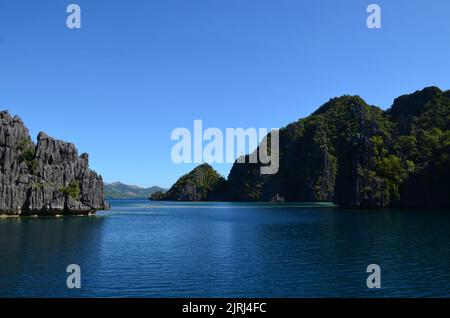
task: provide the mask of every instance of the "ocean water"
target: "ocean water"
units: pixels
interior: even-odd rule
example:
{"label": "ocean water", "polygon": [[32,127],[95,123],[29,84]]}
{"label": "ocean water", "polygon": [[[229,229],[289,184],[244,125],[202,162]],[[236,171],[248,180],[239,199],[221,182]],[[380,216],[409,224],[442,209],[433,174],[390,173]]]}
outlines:
{"label": "ocean water", "polygon": [[[0,219],[0,296],[5,297],[446,297],[450,296],[450,211],[342,210],[323,204],[290,204],[286,205],[223,203],[186,203],[152,202],[145,200],[111,200],[112,210],[88,217],[40,218],[12,218]],[[77,263],[81,269],[81,289],[69,289],[66,285],[66,266]],[[381,268],[381,289],[369,289],[366,285],[368,264],[378,264]]]}

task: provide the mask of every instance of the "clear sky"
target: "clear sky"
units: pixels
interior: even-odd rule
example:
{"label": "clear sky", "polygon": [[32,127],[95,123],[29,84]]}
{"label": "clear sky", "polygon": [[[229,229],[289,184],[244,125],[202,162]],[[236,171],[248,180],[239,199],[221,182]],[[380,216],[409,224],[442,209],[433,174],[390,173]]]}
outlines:
{"label": "clear sky", "polygon": [[[172,130],[177,127],[192,128],[194,119],[202,119],[205,127],[280,127],[309,114],[331,97],[344,94],[361,95],[368,103],[388,108],[396,96],[432,85],[450,90],[450,0],[394,0],[384,1],[336,0],[332,1],[268,0],[150,0],[116,1],[93,0],[50,1],[0,0],[0,108],[22,116],[34,139],[41,129],[54,137],[75,143],[80,152],[89,152],[91,166],[109,182],[117,181],[144,186],[158,185],[168,187],[182,174],[192,169],[193,165],[173,165],[170,155],[174,141],[169,140]],[[82,10],[82,29],[72,31],[66,27],[66,6],[71,3],[78,3]],[[375,30],[366,28],[366,6],[371,3],[380,4],[382,11],[382,28]],[[215,168],[224,175],[228,175],[230,164],[215,164]]]}

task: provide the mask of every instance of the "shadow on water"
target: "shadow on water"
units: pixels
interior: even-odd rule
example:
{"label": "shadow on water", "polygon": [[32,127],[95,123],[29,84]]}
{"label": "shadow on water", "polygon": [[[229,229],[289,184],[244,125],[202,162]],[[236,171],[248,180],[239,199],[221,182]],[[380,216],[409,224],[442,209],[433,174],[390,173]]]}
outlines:
{"label": "shadow on water", "polygon": [[66,286],[66,266],[70,264],[79,264],[83,275],[83,268],[95,268],[99,263],[99,244],[95,244],[102,235],[104,217],[98,216],[90,216],[88,217],[34,218],[30,217],[18,218],[9,218],[0,220],[0,266],[1,270],[0,283],[0,296],[5,297],[25,296],[29,297],[50,296],[82,296],[78,290],[69,290]]}

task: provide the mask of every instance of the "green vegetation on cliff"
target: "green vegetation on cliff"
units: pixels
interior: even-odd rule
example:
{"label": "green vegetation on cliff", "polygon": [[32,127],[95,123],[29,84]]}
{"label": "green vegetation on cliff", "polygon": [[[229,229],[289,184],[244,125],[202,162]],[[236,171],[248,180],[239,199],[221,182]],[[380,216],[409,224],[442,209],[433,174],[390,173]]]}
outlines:
{"label": "green vegetation on cliff", "polygon": [[223,194],[226,193],[226,180],[221,176],[208,164],[202,164],[180,178],[166,193],[158,192],[149,197],[153,200],[186,201],[211,201],[223,199]]}
{"label": "green vegetation on cliff", "polygon": [[228,179],[230,191],[227,200],[252,200],[269,201],[276,193],[290,201],[333,201],[340,206],[353,207],[417,206],[436,207],[450,206],[450,91],[444,92],[434,86],[412,94],[399,97],[388,111],[383,111],[377,107],[368,105],[358,96],[347,96],[331,99],[310,116],[293,123],[280,130],[280,168],[277,174],[272,176],[260,176],[258,164],[234,164]]}
{"label": "green vegetation on cliff", "polygon": [[396,125],[392,136],[394,141],[390,150],[401,159],[403,166],[408,172],[408,176],[400,186],[400,205],[405,206],[432,207],[450,207],[450,91],[443,91],[435,87],[429,87],[411,94],[402,96],[396,99],[391,109],[386,112],[386,116]]}
{"label": "green vegetation on cliff", "polygon": [[24,138],[20,144],[19,145],[17,150],[21,153],[19,160],[21,162],[26,162],[28,169],[30,173],[34,174],[37,168],[38,163],[35,157],[36,155],[36,147],[34,143],[28,138]]}
{"label": "green vegetation on cliff", "polygon": [[202,165],[180,179],[163,197],[167,200],[210,200],[213,192],[214,199],[236,201],[270,201],[274,198],[282,198],[288,201],[332,201],[342,207],[380,208],[387,207],[450,207],[450,91],[443,91],[435,87],[429,87],[415,93],[398,97],[387,111],[368,104],[358,96],[344,96],[331,99],[311,115],[288,125],[280,130],[280,166],[276,175],[260,175],[260,164],[234,163],[226,182],[208,165]]}
{"label": "green vegetation on cliff", "polygon": [[79,200],[80,198],[80,186],[79,182],[75,181],[73,181],[66,187],[62,187],[64,188],[59,189],[60,192],[76,200]]}

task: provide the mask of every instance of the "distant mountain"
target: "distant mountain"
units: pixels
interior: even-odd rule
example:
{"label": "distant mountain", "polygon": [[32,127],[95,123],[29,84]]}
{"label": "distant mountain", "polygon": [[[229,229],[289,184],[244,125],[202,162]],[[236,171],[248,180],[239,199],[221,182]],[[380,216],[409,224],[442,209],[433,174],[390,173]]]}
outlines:
{"label": "distant mountain", "polygon": [[112,183],[104,183],[104,193],[105,197],[114,198],[148,198],[152,194],[156,192],[165,192],[166,189],[157,186],[153,186],[149,188],[144,188],[137,186],[133,185],[129,185],[119,182]]}

